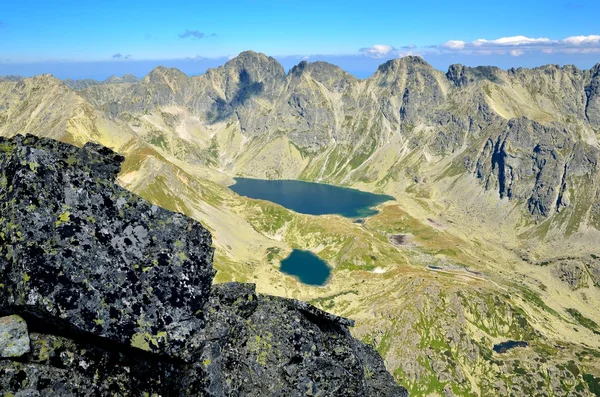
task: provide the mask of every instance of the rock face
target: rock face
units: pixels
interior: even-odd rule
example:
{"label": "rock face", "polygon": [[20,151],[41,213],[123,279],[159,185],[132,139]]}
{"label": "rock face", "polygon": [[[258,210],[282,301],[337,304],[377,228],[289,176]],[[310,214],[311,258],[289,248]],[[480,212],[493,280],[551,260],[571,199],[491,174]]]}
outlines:
{"label": "rock face", "polygon": [[29,136],[2,142],[3,155],[0,160],[2,209],[0,247],[0,273],[5,285],[0,291],[0,300],[37,320],[68,324],[75,331],[92,333],[117,343],[129,344],[159,353],[171,353],[196,324],[195,313],[201,310],[207,300],[213,275],[211,236],[200,224],[180,214],[175,214],[154,206],[112,183],[124,158],[98,145],[89,144],[84,150]]}
{"label": "rock face", "polygon": [[184,216],[156,207],[113,184],[123,158],[100,145],[88,144],[83,149],[30,135],[0,140],[0,278],[0,314],[19,314],[0,319],[0,349],[3,357],[21,356],[18,361],[0,361],[0,389],[5,392],[48,395],[139,395],[156,393],[162,395],[293,395],[406,396],[406,390],[394,384],[380,357],[369,347],[351,337],[346,327],[353,322],[323,312],[305,303],[255,294],[253,284],[228,284],[211,287],[213,278],[211,236],[200,224]]}

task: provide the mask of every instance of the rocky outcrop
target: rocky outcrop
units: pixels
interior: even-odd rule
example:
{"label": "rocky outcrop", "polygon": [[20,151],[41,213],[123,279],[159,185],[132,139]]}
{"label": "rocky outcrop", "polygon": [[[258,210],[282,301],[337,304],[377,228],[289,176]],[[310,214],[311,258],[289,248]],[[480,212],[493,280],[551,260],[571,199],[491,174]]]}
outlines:
{"label": "rocky outcrop", "polygon": [[101,145],[89,144],[82,149],[29,135],[0,140],[0,276],[0,315],[8,315],[0,320],[0,387],[4,392],[49,395],[243,395],[404,396],[407,390],[396,385],[375,350],[352,338],[347,327],[353,323],[297,301],[256,294],[253,285],[236,283],[212,286],[213,278],[211,236],[200,224],[184,216],[157,207],[113,184],[124,158]]}
{"label": "rocky outcrop", "polygon": [[447,78],[460,88],[477,82],[486,80],[495,83],[501,83],[502,81],[500,68],[490,66],[468,67],[458,64],[454,64],[449,66],[448,72],[446,74]]}
{"label": "rocky outcrop", "polygon": [[588,121],[596,127],[600,129],[600,64],[596,64],[590,71],[591,78],[585,89],[585,115]]}
{"label": "rocky outcrop", "polygon": [[483,179],[486,189],[497,189],[500,198],[517,199],[524,200],[530,213],[535,216],[548,217],[570,203],[568,190],[573,188],[576,178],[588,175],[595,175],[598,171],[597,149],[580,142],[574,143],[567,130],[553,126],[546,126],[525,118],[510,120],[499,135],[489,137],[480,154],[474,171],[478,178]]}
{"label": "rocky outcrop", "polygon": [[135,76],[131,74],[126,74],[121,77],[117,76],[112,76],[108,78],[104,81],[104,84],[111,84],[130,83],[135,83],[139,81],[139,79]]}
{"label": "rocky outcrop", "polygon": [[565,283],[573,290],[584,288],[592,287],[600,288],[600,256],[594,254],[581,256],[572,256],[541,261],[535,263],[540,266],[550,266],[552,273],[560,280]]}
{"label": "rocky outcrop", "polygon": [[588,275],[586,271],[584,266],[579,261],[571,260],[565,260],[558,263],[556,270],[557,277],[562,281],[568,284],[571,289],[575,290],[582,287],[586,287],[588,283]]}
{"label": "rocky outcrop", "polygon": [[112,183],[124,158],[99,145],[89,144],[82,150],[53,141],[30,136],[2,142],[4,152],[0,160],[0,169],[2,173],[0,235],[1,276],[5,285],[0,291],[0,301],[36,321],[51,322],[60,327],[69,327],[74,332],[92,333],[113,342],[138,346],[157,353],[175,354],[176,346],[182,344],[191,329],[199,326],[194,316],[207,301],[213,274],[211,236],[201,225],[180,214],[174,214],[154,206]]}

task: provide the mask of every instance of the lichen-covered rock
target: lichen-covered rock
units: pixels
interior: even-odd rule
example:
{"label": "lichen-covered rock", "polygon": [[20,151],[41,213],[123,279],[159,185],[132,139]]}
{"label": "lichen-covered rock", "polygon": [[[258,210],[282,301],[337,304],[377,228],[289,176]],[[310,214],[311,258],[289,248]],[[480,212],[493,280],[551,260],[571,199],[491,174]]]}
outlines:
{"label": "lichen-covered rock", "polygon": [[[0,140],[0,278],[0,314],[20,314],[0,320],[0,332],[5,324],[10,330],[0,336],[0,351],[5,345],[6,357],[19,357],[13,360],[0,360],[0,391],[17,395],[67,396],[142,395],[274,396],[406,396],[406,389],[396,385],[375,350],[352,338],[347,327],[354,323],[296,300],[256,295],[254,285],[234,283],[212,287],[213,274],[211,236],[200,224],[180,214],[158,208],[113,184],[123,158],[102,146],[87,144],[83,149],[30,135]],[[10,344],[18,340],[18,351]]]}
{"label": "lichen-covered rock", "polygon": [[11,357],[19,357],[29,352],[30,351],[28,330],[27,325],[23,319],[17,315],[13,315],[0,318],[0,357],[6,358]]}
{"label": "lichen-covered rock", "polygon": [[17,361],[0,361],[0,390],[4,392],[21,393],[45,396],[117,396],[132,395],[138,396],[149,395],[202,395],[204,387],[203,383],[204,373],[196,369],[190,372],[191,365],[164,359],[160,356],[148,354],[132,348],[102,345],[97,345],[95,339],[75,341],[61,336],[31,333],[31,353]]}
{"label": "lichen-covered rock", "polygon": [[372,348],[352,338],[345,325],[349,320],[328,314],[307,304],[289,299],[268,296],[256,295],[253,285],[234,283],[215,285],[207,310],[206,338],[209,342],[203,350],[202,358],[208,377],[207,386],[212,395],[221,396],[366,396],[408,396],[406,389],[396,386],[390,374],[386,372],[381,359]]}
{"label": "lichen-covered rock", "polygon": [[83,150],[51,140],[19,136],[11,140],[0,140],[0,274],[5,284],[0,290],[0,299],[10,310],[80,332],[89,332],[116,342],[132,345],[150,351],[165,353],[174,350],[188,335],[208,295],[213,276],[211,236],[200,224],[184,216],[157,207],[113,184],[123,157],[102,146],[89,144]]}

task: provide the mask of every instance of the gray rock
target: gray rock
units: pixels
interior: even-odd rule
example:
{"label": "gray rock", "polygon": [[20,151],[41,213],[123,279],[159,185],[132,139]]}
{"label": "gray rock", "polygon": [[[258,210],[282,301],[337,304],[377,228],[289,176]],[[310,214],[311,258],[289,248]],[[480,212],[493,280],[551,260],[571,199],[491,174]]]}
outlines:
{"label": "gray rock", "polygon": [[3,151],[0,155],[0,197],[2,201],[0,208],[0,273],[4,282],[0,295],[3,308],[35,321],[47,322],[70,331],[92,333],[112,341],[159,353],[174,352],[200,320],[197,314],[207,300],[213,276],[211,236],[200,224],[182,215],[159,208],[115,185],[114,181],[123,157],[99,145],[88,144],[83,150],[47,139],[19,136],[11,140],[0,140]]}
{"label": "gray rock", "polygon": [[86,89],[91,86],[102,84],[102,82],[96,80],[90,79],[81,79],[77,80],[69,79],[64,79],[64,84],[68,86],[74,90],[78,91]]}
{"label": "gray rock", "polygon": [[27,330],[27,325],[21,317],[16,315],[10,315],[12,316],[0,317],[0,357],[6,358],[13,357],[19,357],[29,352],[30,350],[28,328]]}
{"label": "gray rock", "polygon": [[236,283],[215,285],[207,310],[208,315],[205,339],[209,341],[203,350],[202,357],[208,379],[207,389],[215,396],[240,396],[244,395],[277,396],[283,395],[296,396],[312,395],[333,396],[408,396],[404,388],[396,386],[392,377],[386,370],[381,359],[372,348],[352,338],[344,324],[349,321],[324,312],[305,303],[283,298],[256,295],[252,285]]}
{"label": "gray rock", "polygon": [[581,262],[574,260],[563,260],[558,263],[556,267],[556,273],[558,278],[562,281],[568,284],[570,288],[574,290],[583,287],[587,286],[588,278],[588,274],[585,269],[585,266]]}

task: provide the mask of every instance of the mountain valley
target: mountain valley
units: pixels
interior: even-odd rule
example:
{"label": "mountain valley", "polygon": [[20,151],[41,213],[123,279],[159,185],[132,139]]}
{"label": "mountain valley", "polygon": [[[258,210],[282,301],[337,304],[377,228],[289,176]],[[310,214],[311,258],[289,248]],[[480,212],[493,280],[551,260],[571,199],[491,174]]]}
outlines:
{"label": "mountain valley", "polygon": [[[275,59],[249,51],[200,76],[187,76],[178,70],[158,67],[140,81],[130,75],[101,82],[61,81],[49,75],[0,80],[0,137],[28,133],[82,146],[89,141],[105,145],[126,157],[117,181],[122,187],[168,210],[180,212],[201,222],[214,236],[216,282],[252,282],[260,293],[305,300],[320,308],[356,321],[352,336],[372,345],[383,356],[387,370],[415,396],[538,395],[542,396],[599,395],[600,386],[600,64],[589,70],[549,65],[533,69],[453,66],[445,73],[435,69],[420,58],[411,56],[386,62],[368,79],[360,80],[331,64],[302,62],[287,73]],[[276,204],[240,196],[230,189],[235,177],[300,180],[332,184],[395,197],[377,206],[378,214],[362,218],[362,223],[337,215],[305,215]],[[332,266],[331,280],[322,287],[305,285],[279,271],[279,263],[294,250],[309,250]],[[529,345],[495,353],[493,346],[508,341],[526,341]]]}

